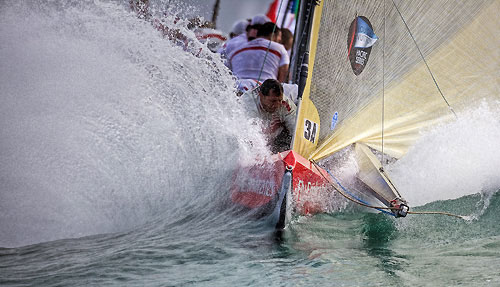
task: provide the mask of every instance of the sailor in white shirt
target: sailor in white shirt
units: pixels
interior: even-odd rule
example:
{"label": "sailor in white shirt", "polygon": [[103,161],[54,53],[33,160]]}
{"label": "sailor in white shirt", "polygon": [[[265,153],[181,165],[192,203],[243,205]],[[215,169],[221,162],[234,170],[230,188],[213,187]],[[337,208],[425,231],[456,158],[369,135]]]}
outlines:
{"label": "sailor in white shirt", "polygon": [[283,83],[286,79],[290,60],[287,52],[283,45],[276,42],[271,41],[273,32],[278,30],[274,23],[268,22],[259,29],[256,39],[248,42],[242,46],[228,54],[228,65],[235,75],[240,79],[254,79],[261,81],[268,79],[276,79]]}
{"label": "sailor in white shirt", "polygon": [[[224,43],[220,49],[217,52],[221,54],[222,58],[226,59],[228,54],[233,50],[237,48],[247,42],[248,42],[246,31],[248,24],[247,20],[243,20],[238,22],[233,25],[233,29],[231,33],[232,37]],[[244,25],[244,30],[243,31],[242,33],[236,34],[243,25]]]}
{"label": "sailor in white shirt", "polygon": [[[222,58],[227,59],[227,56],[233,51],[242,46],[248,42],[247,35],[246,33],[243,33],[225,42],[219,52],[221,54]],[[227,67],[228,65],[227,60],[225,63]]]}
{"label": "sailor in white shirt", "polygon": [[[245,27],[245,32],[238,35],[232,38],[225,43],[222,48],[219,52],[224,59],[227,59],[227,56],[231,54],[235,50],[239,48],[243,45],[247,43],[247,42],[256,38],[258,30],[262,25],[270,21],[270,19],[264,15],[260,14],[255,16],[249,21]],[[226,66],[230,67],[228,63],[229,62],[225,61]]]}
{"label": "sailor in white shirt", "polygon": [[247,110],[249,116],[262,120],[264,134],[268,135],[268,140],[274,152],[280,152],[289,149],[291,142],[291,136],[294,131],[296,114],[296,105],[289,99],[283,96],[283,86],[276,80],[272,79],[268,79],[258,88],[247,92],[242,95],[241,99]]}
{"label": "sailor in white shirt", "polygon": [[230,35],[229,33],[230,39],[231,39],[242,34],[245,34],[247,26],[250,24],[251,19],[243,19],[245,20],[240,20],[234,23],[231,30]]}

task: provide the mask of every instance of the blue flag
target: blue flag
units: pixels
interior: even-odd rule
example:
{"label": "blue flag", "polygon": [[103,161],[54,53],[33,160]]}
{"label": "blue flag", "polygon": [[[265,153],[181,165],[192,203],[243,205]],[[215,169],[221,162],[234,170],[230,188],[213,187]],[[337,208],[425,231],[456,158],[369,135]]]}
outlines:
{"label": "blue flag", "polygon": [[373,46],[374,44],[378,39],[378,38],[370,27],[362,18],[358,17],[357,19],[356,40],[354,46],[356,48],[367,48]]}

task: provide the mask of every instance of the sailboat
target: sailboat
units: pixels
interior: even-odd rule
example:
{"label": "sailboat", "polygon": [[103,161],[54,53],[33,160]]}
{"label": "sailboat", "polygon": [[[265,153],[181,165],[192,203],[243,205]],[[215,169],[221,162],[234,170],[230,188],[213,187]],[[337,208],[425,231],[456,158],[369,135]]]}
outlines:
{"label": "sailboat", "polygon": [[[296,124],[291,149],[273,156],[267,163],[243,168],[235,177],[231,192],[232,201],[236,204],[275,217],[276,228],[284,228],[293,211],[299,214],[313,214],[325,211],[316,203],[323,198],[325,193],[337,190],[355,202],[368,207],[376,207],[397,217],[405,217],[410,207],[400,194],[383,165],[384,158],[398,159],[404,156],[419,137],[421,131],[457,119],[469,108],[485,103],[494,104],[500,100],[500,35],[498,31],[500,21],[496,14],[500,9],[500,0],[451,1],[445,0],[429,0],[407,1],[385,0],[381,1],[349,0],[322,1],[304,0],[300,5],[291,65],[294,82],[299,84],[299,100]],[[351,193],[336,179],[333,172],[321,167],[321,161],[346,148],[355,151],[359,171],[357,177],[365,192],[362,199]]]}

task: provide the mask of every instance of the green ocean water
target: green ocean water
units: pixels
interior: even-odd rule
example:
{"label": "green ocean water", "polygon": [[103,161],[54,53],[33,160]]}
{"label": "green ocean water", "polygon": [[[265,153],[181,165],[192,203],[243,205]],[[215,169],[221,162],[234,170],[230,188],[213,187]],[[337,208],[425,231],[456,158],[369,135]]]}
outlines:
{"label": "green ocean water", "polygon": [[[498,267],[500,260],[500,231],[497,220],[500,213],[500,192],[492,195],[490,203],[482,215],[470,222],[450,217],[423,215],[410,215],[406,218],[395,219],[381,214],[347,212],[295,218],[282,237],[276,237],[274,232],[257,221],[223,212],[212,216],[191,214],[169,224],[160,220],[129,232],[55,241],[23,247],[0,250],[0,285],[6,286],[297,286],[498,286],[500,282]],[[478,194],[457,199],[432,203],[415,210],[445,210],[449,212],[470,213],[477,211],[475,204],[481,199]]]}

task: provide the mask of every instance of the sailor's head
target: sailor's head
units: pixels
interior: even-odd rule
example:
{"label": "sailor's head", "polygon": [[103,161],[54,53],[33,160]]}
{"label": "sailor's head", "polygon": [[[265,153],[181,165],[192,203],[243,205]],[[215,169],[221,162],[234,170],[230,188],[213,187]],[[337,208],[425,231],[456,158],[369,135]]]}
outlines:
{"label": "sailor's head", "polygon": [[282,29],[281,30],[281,42],[287,51],[291,50],[291,49],[293,45],[293,41],[294,41],[292,32],[288,29],[284,28]]}
{"label": "sailor's head", "polygon": [[257,37],[257,33],[261,26],[267,22],[271,21],[270,20],[266,15],[260,14],[255,16],[251,19],[250,23],[247,27],[247,37],[249,41],[254,39]]}
{"label": "sailor's head", "polygon": [[250,24],[251,20],[252,19],[247,19],[243,20],[240,20],[234,23],[232,27],[232,29],[230,33],[230,38],[232,38],[244,33],[246,33],[247,26]]}
{"label": "sailor's head", "polygon": [[263,109],[268,112],[271,113],[275,112],[280,106],[283,99],[283,88],[280,82],[274,79],[266,79],[260,88],[259,95],[261,104]]}
{"label": "sailor's head", "polygon": [[261,25],[257,33],[257,38],[264,38],[279,43],[281,40],[281,33],[280,28],[278,28],[276,24],[272,22],[266,22],[265,24]]}

